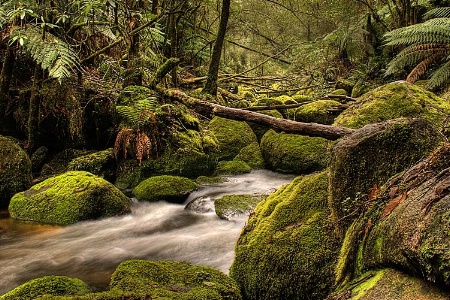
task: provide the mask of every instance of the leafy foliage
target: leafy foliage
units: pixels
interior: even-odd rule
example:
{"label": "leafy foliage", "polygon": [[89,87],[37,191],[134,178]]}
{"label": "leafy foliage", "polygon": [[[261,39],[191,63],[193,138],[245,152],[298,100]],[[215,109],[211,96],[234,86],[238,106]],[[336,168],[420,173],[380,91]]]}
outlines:
{"label": "leafy foliage", "polygon": [[[428,83],[429,88],[436,88],[448,82],[450,78],[450,18],[446,17],[438,17],[440,18],[431,19],[425,22],[397,29],[390,32],[385,35],[387,46],[405,46],[389,64],[386,73],[388,75],[402,72],[405,68],[414,67],[410,72],[406,81],[413,83],[432,69],[433,66],[438,65],[437,69],[433,71]],[[446,8],[430,11],[430,16],[445,16]]]}

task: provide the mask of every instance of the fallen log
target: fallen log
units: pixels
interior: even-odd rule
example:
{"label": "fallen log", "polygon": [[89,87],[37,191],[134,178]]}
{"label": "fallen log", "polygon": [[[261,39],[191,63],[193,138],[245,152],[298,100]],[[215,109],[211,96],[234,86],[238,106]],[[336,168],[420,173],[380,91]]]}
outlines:
{"label": "fallen log", "polygon": [[336,140],[342,137],[353,133],[355,130],[349,128],[312,123],[306,123],[278,118],[250,111],[227,107],[205,101],[192,97],[177,89],[166,89],[160,86],[158,86],[154,89],[164,96],[181,103],[193,109],[203,115],[211,117],[213,115],[236,120],[245,121],[249,121],[258,124],[268,126],[274,129],[289,133],[318,137],[322,137],[331,140]]}

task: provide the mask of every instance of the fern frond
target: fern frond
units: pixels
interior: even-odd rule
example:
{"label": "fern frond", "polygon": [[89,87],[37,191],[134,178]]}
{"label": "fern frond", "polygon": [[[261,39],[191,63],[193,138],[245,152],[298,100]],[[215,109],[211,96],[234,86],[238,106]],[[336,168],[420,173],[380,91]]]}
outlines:
{"label": "fern frond", "polygon": [[386,45],[395,46],[406,45],[410,45],[420,43],[449,43],[450,39],[450,18],[443,18],[439,19],[433,19],[423,23],[417,24],[410,26],[397,29],[392,31],[385,34]]}
{"label": "fern frond", "polygon": [[73,49],[66,43],[60,39],[48,32],[45,33],[45,39],[40,31],[30,26],[26,30],[21,29],[15,30],[11,33],[12,36],[17,35],[25,37],[24,49],[28,52],[36,63],[49,72],[49,76],[60,81],[64,78],[71,76],[71,71],[79,68],[79,60],[77,55]]}
{"label": "fern frond", "polygon": [[133,107],[127,106],[116,106],[116,110],[119,115],[124,119],[124,123],[128,126],[133,127],[137,126],[139,119],[139,114],[137,110]]}
{"label": "fern frond", "polygon": [[449,53],[450,49],[448,45],[440,44],[420,44],[409,46],[403,50],[388,64],[388,68],[386,71],[386,75],[397,73],[403,71],[404,68],[415,65],[420,62],[429,57],[439,54],[436,58],[437,59],[444,57]]}
{"label": "fern frond", "polygon": [[407,77],[406,81],[412,83],[416,82],[421,76],[425,74],[425,73],[429,68],[430,65],[437,60],[442,56],[438,54],[435,54],[423,60],[418,64],[416,66],[409,74]]}
{"label": "fern frond", "polygon": [[428,82],[428,88],[433,89],[438,87],[444,84],[444,83],[448,83],[450,79],[450,61],[447,61],[447,62],[434,72],[433,73]]}
{"label": "fern frond", "polygon": [[439,7],[441,8],[436,8],[429,11],[423,16],[428,19],[433,18],[450,18],[450,7]]}
{"label": "fern frond", "polygon": [[119,157],[119,155],[121,148],[123,152],[123,156],[126,160],[127,156],[127,148],[129,147],[131,139],[135,138],[134,137],[134,133],[133,129],[129,128],[122,128],[117,135],[114,146],[114,154],[117,160]]}

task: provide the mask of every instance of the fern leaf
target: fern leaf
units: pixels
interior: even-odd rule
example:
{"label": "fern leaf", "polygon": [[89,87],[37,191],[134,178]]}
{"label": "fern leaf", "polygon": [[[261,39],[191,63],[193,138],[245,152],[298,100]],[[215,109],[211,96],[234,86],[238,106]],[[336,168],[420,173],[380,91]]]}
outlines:
{"label": "fern leaf", "polygon": [[428,19],[433,18],[450,18],[450,7],[442,7],[440,8],[436,8],[429,11],[423,16]]}
{"label": "fern leaf", "polygon": [[433,73],[428,82],[428,88],[433,89],[438,87],[446,83],[450,80],[450,61],[447,61],[447,62],[434,72]]}

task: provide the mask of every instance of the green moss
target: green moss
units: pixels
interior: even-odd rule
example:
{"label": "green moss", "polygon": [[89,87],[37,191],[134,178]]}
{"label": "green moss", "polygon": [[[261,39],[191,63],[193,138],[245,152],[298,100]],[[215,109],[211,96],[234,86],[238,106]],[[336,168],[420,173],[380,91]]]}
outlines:
{"label": "green moss", "polygon": [[253,211],[257,204],[267,197],[266,196],[258,195],[227,195],[214,200],[215,211],[218,216],[222,219],[229,219],[237,215],[247,214]]}
{"label": "green moss", "polygon": [[275,171],[287,173],[302,174],[314,172],[325,168],[328,160],[328,142],[322,138],[302,136],[298,135],[281,133],[277,133],[270,129],[263,137],[260,145],[263,157],[267,168]]}
{"label": "green moss", "polygon": [[334,282],[333,270],[335,265],[339,245],[336,239],[328,217],[329,213],[327,205],[327,172],[295,178],[292,183],[281,188],[257,205],[242,231],[235,249],[236,256],[229,273],[240,285],[245,299],[323,299],[330,292]]}
{"label": "green moss", "polygon": [[11,198],[14,194],[25,190],[31,186],[32,175],[31,162],[26,152],[22,150],[20,146],[6,137],[0,136],[0,209],[8,207]]}
{"label": "green moss", "polygon": [[133,189],[133,193],[139,200],[150,201],[156,201],[163,200],[171,202],[182,203],[192,191],[198,188],[197,184],[188,178],[166,175],[162,176],[157,176],[146,179]]}
{"label": "green moss", "polygon": [[46,277],[37,278],[29,281],[12,290],[4,295],[0,296],[0,300],[24,300],[35,299],[43,295],[63,296],[76,295],[81,295],[89,293],[90,291],[89,287],[82,281],[78,279],[61,276],[44,276]]}
{"label": "green moss", "polygon": [[116,161],[114,155],[113,149],[110,148],[105,150],[82,156],[76,158],[70,161],[67,167],[68,171],[86,171],[109,180],[113,179],[115,176]]}
{"label": "green moss", "polygon": [[180,299],[202,299],[206,300],[213,299],[242,299],[237,285],[232,279],[219,271],[209,267],[192,265],[184,262],[168,261],[156,261],[130,260],[120,264],[112,276],[110,286],[112,291],[121,291],[137,293],[139,295],[149,295],[153,299]]}
{"label": "green moss", "polygon": [[51,157],[50,161],[43,165],[39,179],[41,181],[51,177],[65,173],[67,169],[69,162],[78,157],[84,156],[93,153],[93,151],[85,150],[72,149],[68,148],[58,153]]}
{"label": "green moss", "polygon": [[375,274],[371,273],[369,279],[366,280],[361,283],[352,290],[352,294],[357,294],[351,298],[353,299],[351,300],[358,300],[362,298],[366,293],[376,285],[385,274],[385,270],[381,270],[374,273]]}
{"label": "green moss", "polygon": [[230,120],[218,117],[214,117],[209,124],[209,128],[214,135],[217,139],[219,147],[220,152],[219,157],[220,160],[232,159],[239,153],[241,149],[250,144],[257,141],[256,137],[249,125],[245,122]]}
{"label": "green moss", "polygon": [[148,88],[142,86],[138,86],[133,85],[129,86],[128,86],[122,90],[118,97],[116,105],[131,106],[142,100],[147,100],[151,97],[154,96],[154,91]]}
{"label": "green moss", "polygon": [[48,156],[49,149],[44,146],[42,146],[38,148],[31,156],[32,171],[35,173],[38,173],[43,165]]}
{"label": "green moss", "polygon": [[123,214],[129,212],[130,200],[111,184],[105,180],[90,173],[82,171],[71,171],[55,177],[50,178],[32,187],[27,191],[18,193],[12,198],[9,207],[10,216],[15,219],[32,221],[51,224],[66,225],[74,223],[79,221]]}
{"label": "green moss", "polygon": [[264,160],[258,143],[257,142],[253,142],[245,147],[241,149],[241,150],[238,155],[233,159],[235,160],[239,160],[244,162],[248,164],[251,168],[256,169],[260,169],[264,167]]}
{"label": "green moss", "polygon": [[246,163],[242,161],[236,160],[232,160],[234,161],[220,161],[217,166],[216,173],[222,175],[228,175],[237,174],[248,173],[250,172],[252,168]]}
{"label": "green moss", "polygon": [[371,86],[365,81],[363,80],[359,80],[355,85],[351,91],[351,97],[356,98],[357,98],[370,91],[371,90]]}
{"label": "green moss", "polygon": [[330,92],[330,94],[335,95],[340,95],[344,96],[344,95],[346,96],[347,95],[347,91],[344,89],[335,89],[337,90],[332,90],[334,91]]}
{"label": "green moss", "polygon": [[276,97],[273,99],[277,102],[280,102],[282,104],[297,104],[297,102],[290,96],[286,95],[283,95]]}
{"label": "green moss", "polygon": [[404,82],[395,82],[383,86],[369,92],[360,97],[356,103],[352,105],[335,119],[334,125],[355,128],[359,128],[365,125],[402,117],[413,118],[425,118],[438,128],[442,128],[444,119],[450,112],[450,102],[444,100],[431,93],[411,84]]}
{"label": "green moss", "polygon": [[328,113],[327,110],[333,107],[339,106],[340,104],[339,102],[331,100],[319,100],[312,103],[306,104],[298,108],[295,112],[295,120],[302,122],[311,122],[330,125],[334,122],[335,116]]}
{"label": "green moss", "polygon": [[307,102],[312,100],[312,99],[311,95],[307,95],[303,94],[300,90],[300,92],[298,92],[292,96],[293,100],[297,102],[298,103]]}

